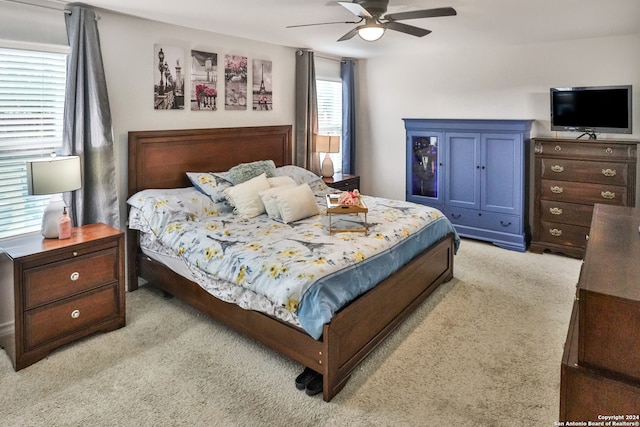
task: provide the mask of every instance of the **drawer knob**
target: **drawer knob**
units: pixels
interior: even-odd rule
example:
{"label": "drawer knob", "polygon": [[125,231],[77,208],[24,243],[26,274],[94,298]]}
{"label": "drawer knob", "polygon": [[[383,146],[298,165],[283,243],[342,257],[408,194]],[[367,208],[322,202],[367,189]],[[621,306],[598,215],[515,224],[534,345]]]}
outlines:
{"label": "drawer knob", "polygon": [[80,274],[78,272],[74,272],[70,275],[70,279],[73,281],[75,281],[79,279]]}
{"label": "drawer knob", "polygon": [[563,193],[563,187],[558,186],[554,186],[550,188],[552,192],[556,194],[559,194]]}
{"label": "drawer knob", "polygon": [[556,152],[560,152],[562,149],[562,147],[558,145],[556,145],[554,149],[555,149]]}
{"label": "drawer knob", "polygon": [[71,312],[71,316],[74,320],[75,319],[79,318],[80,314],[80,311],[76,309]]}
{"label": "drawer knob", "polygon": [[610,200],[613,199],[615,199],[616,195],[615,193],[608,191],[604,191],[606,192],[601,192],[601,194],[602,198]]}
{"label": "drawer knob", "polygon": [[551,168],[552,171],[558,173],[560,173],[564,171],[564,170],[563,166],[559,165],[552,165]]}
{"label": "drawer knob", "polygon": [[607,154],[611,154],[613,153],[613,149],[609,147],[605,149],[605,151]]}
{"label": "drawer knob", "polygon": [[79,254],[78,253],[77,251],[73,251],[72,255],[75,257]]}
{"label": "drawer knob", "polygon": [[549,232],[552,236],[556,237],[560,237],[562,234],[562,230],[558,229],[550,229]]}
{"label": "drawer knob", "polygon": [[616,170],[608,169],[603,169],[602,172],[603,175],[609,177],[617,176],[615,175],[617,174]]}
{"label": "drawer knob", "polygon": [[549,212],[553,215],[562,215],[563,211],[561,208],[553,207],[549,209]]}

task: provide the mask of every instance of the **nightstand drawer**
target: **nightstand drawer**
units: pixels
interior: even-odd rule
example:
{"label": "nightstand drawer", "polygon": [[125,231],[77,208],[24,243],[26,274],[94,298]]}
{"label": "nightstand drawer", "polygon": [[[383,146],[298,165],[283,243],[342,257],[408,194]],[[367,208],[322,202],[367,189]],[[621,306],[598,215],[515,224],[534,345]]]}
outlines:
{"label": "nightstand drawer", "polygon": [[118,273],[118,248],[113,248],[51,264],[44,265],[40,267],[24,270],[24,298],[25,310],[70,296],[114,282],[119,280]]}
{"label": "nightstand drawer", "polygon": [[61,303],[47,306],[25,312],[25,346],[27,350],[65,336],[88,326],[92,326],[99,322],[113,317],[118,314],[118,296],[115,283],[114,285],[76,298],[68,299]]}

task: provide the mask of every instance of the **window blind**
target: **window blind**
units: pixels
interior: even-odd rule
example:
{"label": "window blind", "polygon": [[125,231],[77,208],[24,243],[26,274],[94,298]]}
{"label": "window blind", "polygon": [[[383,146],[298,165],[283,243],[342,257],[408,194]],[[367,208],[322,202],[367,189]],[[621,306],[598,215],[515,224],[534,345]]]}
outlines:
{"label": "window blind", "polygon": [[[321,80],[316,80],[316,84],[318,111],[318,134],[335,135],[341,136],[342,132],[342,83],[333,81]],[[342,156],[340,152],[330,154],[336,172],[341,172],[342,160]]]}
{"label": "window blind", "polygon": [[27,195],[26,161],[47,156],[54,152],[59,153],[62,145],[62,132],[66,76],[66,54],[26,50],[0,48],[0,238],[39,230],[44,209],[51,196],[31,196]]}

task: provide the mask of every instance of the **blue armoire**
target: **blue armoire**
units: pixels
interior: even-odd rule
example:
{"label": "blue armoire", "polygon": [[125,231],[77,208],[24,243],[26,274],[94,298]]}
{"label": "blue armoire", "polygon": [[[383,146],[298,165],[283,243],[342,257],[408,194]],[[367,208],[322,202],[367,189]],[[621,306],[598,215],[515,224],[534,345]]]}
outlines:
{"label": "blue armoire", "polygon": [[503,248],[524,252],[531,235],[528,218],[529,143],[532,120],[404,119],[406,132],[407,156],[406,179],[406,200],[439,208],[451,221],[461,236],[489,241]]}

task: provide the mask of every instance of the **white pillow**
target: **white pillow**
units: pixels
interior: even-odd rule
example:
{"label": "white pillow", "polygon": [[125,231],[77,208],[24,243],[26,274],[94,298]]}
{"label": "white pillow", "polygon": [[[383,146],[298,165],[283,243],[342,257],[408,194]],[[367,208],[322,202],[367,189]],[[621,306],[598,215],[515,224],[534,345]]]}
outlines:
{"label": "white pillow", "polygon": [[234,212],[242,219],[249,219],[257,216],[265,212],[265,207],[260,197],[259,193],[270,188],[270,186],[265,173],[260,175],[242,183],[229,188],[224,191],[226,197],[229,202],[234,208]]}
{"label": "white pillow", "polygon": [[[283,189],[298,186],[290,177],[285,177],[291,179],[291,183],[285,183],[279,186],[273,186],[269,189],[260,192],[259,195],[265,207],[265,210],[270,219],[280,220],[281,217],[278,204],[277,195],[281,193]],[[269,182],[275,178],[268,178]]]}
{"label": "white pillow", "polygon": [[268,178],[268,181],[271,187],[289,186],[293,185],[297,185],[296,181],[292,178],[289,176],[275,176],[277,177],[272,177]]}
{"label": "white pillow", "polygon": [[319,214],[319,209],[314,196],[313,192],[308,184],[303,184],[295,187],[285,187],[276,196],[278,206],[281,218],[284,223],[289,223],[315,215]]}

